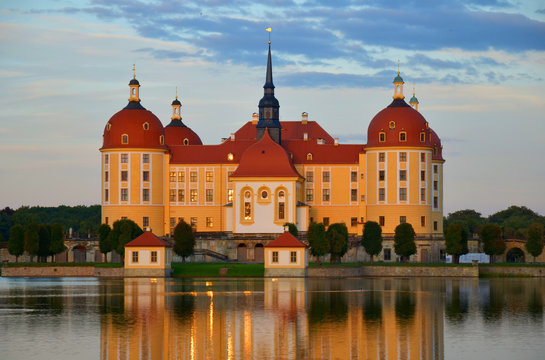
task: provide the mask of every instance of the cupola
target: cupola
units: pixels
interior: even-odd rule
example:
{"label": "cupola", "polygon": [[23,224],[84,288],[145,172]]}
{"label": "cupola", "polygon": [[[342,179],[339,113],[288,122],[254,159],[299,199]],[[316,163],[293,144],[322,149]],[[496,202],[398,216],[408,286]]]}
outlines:
{"label": "cupola", "polygon": [[409,103],[413,109],[418,111],[418,106],[419,102],[415,95],[415,91],[413,87],[413,95],[409,101]]}
{"label": "cupola", "polygon": [[404,99],[403,92],[403,86],[404,82],[400,75],[400,73],[398,69],[397,75],[394,79],[393,81],[394,87],[394,94],[393,99]]}
{"label": "cupola", "polygon": [[129,102],[140,102],[139,93],[139,89],[140,85],[138,81],[135,76],[135,66],[133,63],[133,79],[131,79],[129,83],[130,91]]}

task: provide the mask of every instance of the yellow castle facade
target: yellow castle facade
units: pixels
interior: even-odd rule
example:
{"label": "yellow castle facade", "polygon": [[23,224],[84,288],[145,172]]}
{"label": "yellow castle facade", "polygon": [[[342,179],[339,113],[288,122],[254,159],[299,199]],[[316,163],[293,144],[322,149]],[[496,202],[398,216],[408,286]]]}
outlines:
{"label": "yellow castle facade", "polygon": [[[279,101],[275,98],[270,44],[263,97],[251,119],[219,144],[204,145],[199,136],[182,121],[182,103],[176,98],[172,103],[171,122],[166,126],[150,111],[140,104],[140,84],[134,77],[129,84],[129,104],[109,119],[104,129],[101,153],[102,222],[111,225],[115,220],[128,218],[159,236],[168,236],[181,219],[192,225],[197,232],[212,238],[234,239],[239,236],[245,243],[264,234],[271,234],[270,241],[282,233],[285,222],[295,223],[300,232],[305,232],[311,222],[321,222],[327,225],[343,221],[351,234],[361,234],[365,221],[375,221],[380,224],[386,237],[393,234],[396,226],[403,222],[411,223],[418,237],[432,240],[442,238],[443,200],[443,159],[440,139],[418,110],[418,101],[414,95],[407,105],[403,95],[404,80],[398,74],[393,81],[394,93],[393,102],[371,119],[367,131],[367,144],[341,144],[304,112],[297,121],[279,121]],[[362,130],[362,141],[366,133]]]}

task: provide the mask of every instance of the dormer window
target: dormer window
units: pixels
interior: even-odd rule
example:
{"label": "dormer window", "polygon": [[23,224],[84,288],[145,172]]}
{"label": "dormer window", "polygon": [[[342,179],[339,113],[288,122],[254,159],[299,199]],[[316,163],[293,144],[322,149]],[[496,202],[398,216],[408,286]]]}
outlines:
{"label": "dormer window", "polygon": [[382,133],[379,133],[379,142],[385,142],[386,140],[386,134],[384,132],[380,132]]}
{"label": "dormer window", "polygon": [[307,160],[313,160],[313,156],[312,153],[308,153],[307,156]]}
{"label": "dormer window", "polygon": [[128,144],[129,142],[129,136],[127,134],[123,134],[121,140],[122,144]]}
{"label": "dormer window", "polygon": [[160,135],[160,139],[158,140],[160,140],[160,144],[163,145],[164,145],[164,136],[162,135]]}
{"label": "dormer window", "polygon": [[425,134],[426,133],[422,132],[420,134],[420,142],[423,142],[421,143],[425,142]]}
{"label": "dormer window", "polygon": [[393,129],[391,130],[395,129],[395,121],[390,121],[389,124],[389,129]]}
{"label": "dormer window", "polygon": [[406,140],[406,136],[407,136],[406,132],[400,132],[399,137],[399,141],[401,142],[405,142]]}
{"label": "dormer window", "polygon": [[184,138],[183,143],[183,145],[189,145],[189,140],[186,138]]}
{"label": "dormer window", "polygon": [[145,130],[149,130],[149,123],[147,122],[146,121],[143,125],[143,129]]}
{"label": "dormer window", "polygon": [[107,131],[110,131],[111,127],[111,125],[109,122],[106,127]]}

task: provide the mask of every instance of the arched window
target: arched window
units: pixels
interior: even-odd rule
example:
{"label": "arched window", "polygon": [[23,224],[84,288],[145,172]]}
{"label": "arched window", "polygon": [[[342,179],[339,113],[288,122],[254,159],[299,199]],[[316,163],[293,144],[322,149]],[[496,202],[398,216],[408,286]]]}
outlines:
{"label": "arched window", "polygon": [[285,188],[282,187],[276,190],[275,216],[275,220],[277,224],[282,225],[286,222],[288,218],[286,202],[287,200],[287,192]]}
{"label": "arched window", "polygon": [[132,95],[136,95],[136,89],[134,86],[132,89]]}
{"label": "arched window", "polygon": [[406,132],[400,132],[399,135],[399,141],[403,142],[407,141],[406,140],[407,135]]}
{"label": "arched window", "polygon": [[389,128],[391,129],[395,129],[395,121],[390,121],[389,124]]}
{"label": "arched window", "polygon": [[385,142],[386,140],[386,134],[384,132],[380,132],[379,135],[379,142]]}
{"label": "arched window", "polygon": [[246,187],[241,190],[240,195],[240,219],[241,223],[253,223],[254,217],[253,197],[253,193],[252,188]]}
{"label": "arched window", "polygon": [[124,144],[128,144],[129,142],[129,136],[127,134],[123,134],[122,137],[121,141],[123,145]]}
{"label": "arched window", "polygon": [[184,138],[183,143],[185,145],[189,145],[189,141],[188,138]]}
{"label": "arched window", "polygon": [[420,142],[425,142],[425,132],[421,132],[420,135]]}
{"label": "arched window", "polygon": [[107,131],[110,131],[111,127],[111,123],[108,123],[106,127]]}
{"label": "arched window", "polygon": [[252,210],[251,195],[250,191],[245,191],[244,194],[244,219],[247,220],[251,220],[252,218]]}
{"label": "arched window", "polygon": [[146,121],[143,125],[143,129],[145,130],[149,130],[149,123],[147,122]]}
{"label": "arched window", "polygon": [[313,157],[312,153],[308,153],[307,156],[307,160],[312,160],[313,158]]}

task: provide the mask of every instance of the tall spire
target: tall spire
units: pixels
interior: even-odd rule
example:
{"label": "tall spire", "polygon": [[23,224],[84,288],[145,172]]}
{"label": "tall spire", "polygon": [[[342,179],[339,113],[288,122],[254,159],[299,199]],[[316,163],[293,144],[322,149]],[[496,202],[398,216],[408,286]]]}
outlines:
{"label": "tall spire", "polygon": [[[279,120],[279,103],[274,94],[275,87],[273,83],[271,51],[271,43],[269,37],[269,44],[266,74],[266,80],[264,86],[264,95],[259,103],[259,120],[256,126],[256,137],[258,141],[263,137],[265,130],[268,129],[272,139],[276,142],[280,144],[281,140],[281,126]],[[270,28],[267,29],[270,36]]]}

